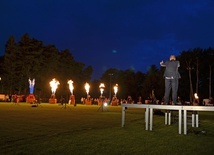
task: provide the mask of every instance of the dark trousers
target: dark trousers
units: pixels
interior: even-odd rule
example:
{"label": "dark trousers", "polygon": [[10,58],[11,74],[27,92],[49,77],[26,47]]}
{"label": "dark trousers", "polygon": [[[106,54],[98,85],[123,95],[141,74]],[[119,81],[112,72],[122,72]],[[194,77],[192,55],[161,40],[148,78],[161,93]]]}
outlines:
{"label": "dark trousers", "polygon": [[175,105],[177,102],[177,98],[178,84],[179,84],[178,79],[165,79],[165,92],[164,99],[164,103],[167,104],[169,103],[169,98],[171,90],[172,90],[172,101]]}

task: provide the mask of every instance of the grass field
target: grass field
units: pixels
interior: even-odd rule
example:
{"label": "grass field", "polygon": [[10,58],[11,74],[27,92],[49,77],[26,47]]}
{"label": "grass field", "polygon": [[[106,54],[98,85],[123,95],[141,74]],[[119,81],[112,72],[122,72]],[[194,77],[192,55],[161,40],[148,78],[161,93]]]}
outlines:
{"label": "grass field", "polygon": [[[121,126],[121,106],[109,106],[107,112],[106,109],[98,111],[99,107],[98,105],[88,106],[77,104],[77,107],[69,106],[65,109],[61,105],[44,103],[36,107],[32,107],[30,104],[22,103],[15,105],[11,103],[6,103],[0,102],[0,155],[19,154],[63,154],[80,155],[84,154],[97,155],[131,155],[164,155],[209,155],[214,153],[214,112],[200,112],[199,118],[200,120],[200,128],[193,128],[189,125],[187,135],[178,135],[178,124],[173,124],[167,127],[164,123],[164,116],[158,115],[154,115],[153,131],[145,131],[144,112],[142,109],[127,109],[126,114],[126,125],[123,129]],[[206,131],[206,133],[202,133],[201,131]]]}

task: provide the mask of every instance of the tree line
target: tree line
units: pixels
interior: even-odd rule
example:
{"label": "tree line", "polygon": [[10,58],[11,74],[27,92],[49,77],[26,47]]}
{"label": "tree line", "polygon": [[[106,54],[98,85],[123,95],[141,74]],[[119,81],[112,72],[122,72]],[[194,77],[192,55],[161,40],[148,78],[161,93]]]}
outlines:
{"label": "tree line", "polygon": [[[121,99],[125,99],[130,95],[136,101],[140,95],[143,100],[151,98],[152,90],[155,94],[155,97],[160,100],[163,98],[164,92],[164,80],[163,76],[164,68],[160,68],[159,66],[151,65],[149,70],[145,73],[138,71],[137,72],[132,69],[123,70],[119,70],[115,68],[108,68],[103,74],[100,79],[91,80],[91,76],[93,72],[92,66],[87,66],[82,62],[75,61],[72,55],[72,52],[67,49],[60,51],[53,45],[44,45],[43,42],[31,37],[27,34],[21,36],[20,41],[16,42],[14,36],[11,36],[6,43],[4,55],[0,57],[0,92],[6,94],[18,94],[29,95],[29,89],[28,78],[34,79],[34,77],[36,82],[33,94],[41,96],[44,101],[47,101],[51,94],[49,82],[55,77],[60,83],[59,87],[55,95],[59,98],[63,97],[68,99],[70,93],[68,87],[67,81],[71,79],[74,81],[74,93],[78,103],[81,97],[86,97],[86,92],[83,85],[88,81],[90,84],[90,95],[95,98],[99,97],[100,93],[99,88],[100,82],[105,83],[104,95],[107,97],[113,97],[113,86],[118,83],[119,89],[117,97]],[[199,48],[195,48],[187,51],[181,51],[177,58],[180,62],[180,66],[179,71],[181,75],[179,82],[178,96],[183,100],[192,102],[194,97],[194,93],[197,93],[201,99],[206,98],[211,98],[213,95],[213,83],[214,49],[212,48],[203,49]]]}

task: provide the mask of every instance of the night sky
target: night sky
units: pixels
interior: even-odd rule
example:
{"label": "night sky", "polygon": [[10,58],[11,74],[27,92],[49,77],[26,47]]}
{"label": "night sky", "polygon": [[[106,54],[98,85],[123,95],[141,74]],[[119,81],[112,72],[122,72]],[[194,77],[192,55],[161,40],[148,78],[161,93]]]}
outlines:
{"label": "night sky", "polygon": [[197,48],[199,47],[203,49],[214,47],[214,0],[0,0],[0,55],[4,54],[6,42],[11,35],[15,35],[16,41],[20,41],[20,37],[27,32],[32,38],[43,41],[45,45],[51,44],[56,46],[60,50],[69,49],[74,57],[75,60],[92,66],[94,70],[92,78],[99,78],[106,69],[113,68],[124,70],[131,68],[137,71],[141,71],[145,73],[149,68],[153,64],[159,67],[159,61],[168,59],[171,54],[179,55],[181,51]]}

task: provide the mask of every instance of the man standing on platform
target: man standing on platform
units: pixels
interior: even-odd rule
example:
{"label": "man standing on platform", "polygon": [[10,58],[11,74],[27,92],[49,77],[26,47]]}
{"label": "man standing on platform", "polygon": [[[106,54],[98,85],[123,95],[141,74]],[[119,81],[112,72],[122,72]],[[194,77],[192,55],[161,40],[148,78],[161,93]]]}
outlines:
{"label": "man standing on platform", "polygon": [[164,104],[166,104],[166,106],[169,102],[169,96],[172,88],[172,105],[178,104],[177,103],[177,94],[179,81],[180,75],[178,71],[178,69],[180,66],[180,62],[178,61],[176,61],[176,59],[175,55],[171,55],[169,61],[163,62],[162,60],[160,63],[161,66],[166,68],[164,73],[165,83],[165,87]]}

